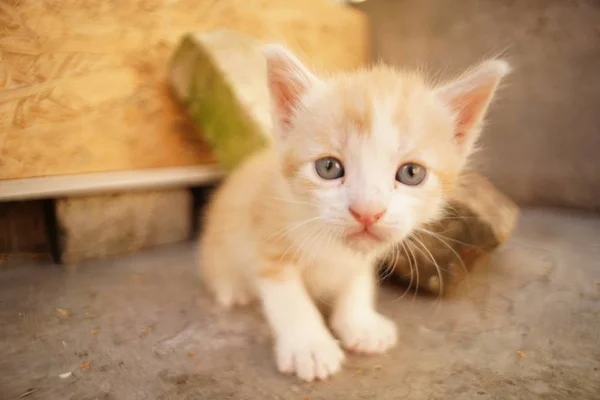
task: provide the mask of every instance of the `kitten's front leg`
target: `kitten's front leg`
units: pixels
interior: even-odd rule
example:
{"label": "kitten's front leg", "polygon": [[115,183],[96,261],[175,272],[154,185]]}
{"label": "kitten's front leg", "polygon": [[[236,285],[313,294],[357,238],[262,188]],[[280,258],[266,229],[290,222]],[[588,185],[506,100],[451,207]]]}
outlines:
{"label": "kitten's front leg", "polygon": [[340,294],[334,305],[331,321],[332,328],[347,349],[355,352],[371,354],[382,353],[395,346],[397,339],[397,330],[395,324],[389,319],[375,311],[375,290],[376,286],[374,270],[365,267],[354,276]]}
{"label": "kitten's front leg", "polygon": [[303,380],[310,381],[314,379],[325,379],[337,372],[340,368],[344,358],[344,354],[337,342],[332,336],[328,330],[319,311],[315,306],[305,288],[300,275],[296,269],[290,267],[274,277],[261,278],[259,282],[259,291],[266,317],[275,335],[276,342],[275,347],[277,366],[282,373],[294,373]]}

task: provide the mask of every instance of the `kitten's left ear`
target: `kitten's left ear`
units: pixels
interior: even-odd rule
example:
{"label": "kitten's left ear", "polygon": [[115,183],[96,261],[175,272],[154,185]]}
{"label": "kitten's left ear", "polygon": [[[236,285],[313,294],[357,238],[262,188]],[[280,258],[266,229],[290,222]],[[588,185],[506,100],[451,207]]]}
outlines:
{"label": "kitten's left ear", "polygon": [[502,60],[490,60],[481,64],[473,70],[466,73],[458,79],[437,89],[437,94],[456,114],[455,139],[464,156],[468,155],[479,135],[481,122],[500,82],[503,77],[511,71],[508,63]]}
{"label": "kitten's left ear", "polygon": [[269,89],[271,96],[273,118],[278,135],[285,136],[289,128],[293,114],[300,104],[301,98],[318,80],[295,56],[284,47],[280,45],[271,44],[264,47],[263,52],[266,58],[267,64],[267,77]]}

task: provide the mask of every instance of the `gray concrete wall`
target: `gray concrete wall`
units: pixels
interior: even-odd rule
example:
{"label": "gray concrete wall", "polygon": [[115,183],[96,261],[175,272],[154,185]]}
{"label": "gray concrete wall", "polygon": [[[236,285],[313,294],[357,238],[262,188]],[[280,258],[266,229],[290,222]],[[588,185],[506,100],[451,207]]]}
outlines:
{"label": "gray concrete wall", "polygon": [[522,204],[600,209],[600,0],[504,0],[370,0],[359,6],[371,19],[374,57],[401,66],[425,66],[434,71],[456,72],[483,58],[500,54],[511,62],[514,68],[491,110],[482,142],[484,149],[475,159],[476,165],[501,189]]}

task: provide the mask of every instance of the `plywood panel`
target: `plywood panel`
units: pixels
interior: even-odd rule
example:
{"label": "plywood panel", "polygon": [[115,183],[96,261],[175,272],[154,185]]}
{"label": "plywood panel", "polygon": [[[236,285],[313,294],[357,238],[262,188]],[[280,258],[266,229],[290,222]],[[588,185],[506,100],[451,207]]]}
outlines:
{"label": "plywood panel", "polygon": [[328,0],[115,0],[111,1],[39,0],[2,0],[0,4],[0,179],[5,179],[92,172],[192,165],[214,162],[211,155],[170,95],[165,79],[167,61],[176,42],[184,32],[224,28],[236,30],[262,39],[283,42],[326,71],[356,67],[367,59],[367,28],[365,18],[355,10],[333,4]]}

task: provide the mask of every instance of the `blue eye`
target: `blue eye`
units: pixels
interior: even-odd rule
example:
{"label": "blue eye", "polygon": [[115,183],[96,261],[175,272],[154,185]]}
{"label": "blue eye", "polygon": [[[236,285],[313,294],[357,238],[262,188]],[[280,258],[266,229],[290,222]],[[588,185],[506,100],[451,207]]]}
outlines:
{"label": "blue eye", "polygon": [[342,163],[334,157],[325,157],[315,161],[315,169],[318,175],[322,178],[326,180],[333,180],[338,179],[344,176],[344,169]]}
{"label": "blue eye", "polygon": [[408,186],[414,186],[418,185],[422,183],[426,177],[427,173],[425,168],[415,163],[406,163],[401,166],[397,171],[396,176],[396,180],[401,183]]}

